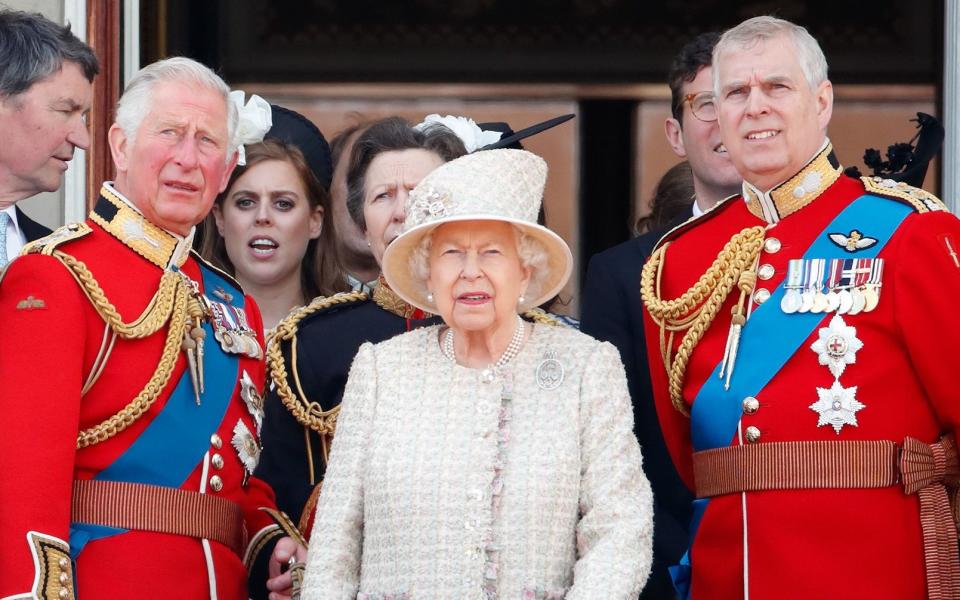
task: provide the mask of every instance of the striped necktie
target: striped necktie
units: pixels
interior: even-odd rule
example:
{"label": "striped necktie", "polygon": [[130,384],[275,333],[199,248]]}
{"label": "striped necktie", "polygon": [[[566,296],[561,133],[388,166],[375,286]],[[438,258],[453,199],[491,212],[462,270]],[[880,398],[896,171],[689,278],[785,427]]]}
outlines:
{"label": "striped necktie", "polygon": [[5,267],[9,261],[7,254],[7,247],[6,243],[7,239],[7,225],[10,220],[9,214],[5,212],[0,212],[0,268]]}

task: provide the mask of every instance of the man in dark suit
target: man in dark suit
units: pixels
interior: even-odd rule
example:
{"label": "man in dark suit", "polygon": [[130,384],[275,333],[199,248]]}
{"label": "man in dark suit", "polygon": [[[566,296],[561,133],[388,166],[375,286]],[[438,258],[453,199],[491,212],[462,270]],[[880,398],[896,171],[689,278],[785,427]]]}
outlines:
{"label": "man in dark suit", "polygon": [[665,121],[665,136],[676,154],[690,163],[695,194],[692,211],[674,223],[660,227],[596,255],[590,260],[583,294],[582,331],[617,346],[626,367],[628,382],[634,406],[635,430],[644,452],[644,469],[653,489],[655,507],[654,562],[651,577],[641,597],[645,600],[671,599],[675,596],[667,568],[678,562],[687,546],[691,496],[675,471],[662,437],[652,396],[644,334],[640,290],[641,269],[659,238],[669,229],[690,217],[701,215],[722,199],[740,192],[741,180],[729,159],[720,138],[712,92],[711,52],[719,37],[718,33],[704,33],[684,46],[675,59],[668,76],[672,97],[672,117]]}
{"label": "man in dark suit", "polygon": [[0,56],[5,57],[0,70],[0,180],[0,269],[16,256],[24,243],[46,235],[49,230],[29,219],[15,204],[19,201],[43,191],[56,191],[60,187],[67,164],[72,159],[75,148],[88,149],[90,139],[86,124],[86,115],[90,109],[93,93],[92,80],[99,70],[98,62],[91,48],[72,34],[69,27],[56,24],[38,14],[0,9]]}

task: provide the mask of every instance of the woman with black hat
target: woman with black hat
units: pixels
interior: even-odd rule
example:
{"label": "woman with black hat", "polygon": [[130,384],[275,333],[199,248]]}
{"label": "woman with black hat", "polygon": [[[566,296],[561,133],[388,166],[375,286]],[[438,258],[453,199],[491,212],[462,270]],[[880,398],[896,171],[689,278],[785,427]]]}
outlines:
{"label": "woman with black hat", "polygon": [[263,142],[245,147],[245,164],[235,169],[225,190],[216,200],[211,217],[215,222],[215,231],[209,222],[201,253],[236,278],[244,289],[256,300],[263,315],[265,328],[271,330],[296,307],[303,306],[318,296],[328,296],[347,289],[338,261],[328,188],[331,172],[329,147],[319,130],[302,115],[281,107],[272,106],[272,125]]}

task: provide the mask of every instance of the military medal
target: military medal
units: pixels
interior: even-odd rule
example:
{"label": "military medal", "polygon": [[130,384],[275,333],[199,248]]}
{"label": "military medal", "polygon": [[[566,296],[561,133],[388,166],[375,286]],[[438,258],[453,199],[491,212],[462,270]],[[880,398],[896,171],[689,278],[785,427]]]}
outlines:
{"label": "military medal", "polygon": [[811,345],[811,349],[818,354],[819,364],[827,366],[833,376],[838,379],[848,364],[854,364],[856,360],[856,352],[862,348],[863,344],[856,336],[856,328],[847,325],[840,315],[834,315],[830,321],[829,326],[820,328],[818,332],[818,339]]}
{"label": "military medal", "polygon": [[884,262],[882,258],[872,259],[869,281],[865,284],[863,292],[865,300],[864,312],[870,312],[875,309],[879,302],[879,296],[882,283],[882,275]]}
{"label": "military medal", "polygon": [[241,387],[240,394],[245,404],[255,423],[258,435],[261,433],[264,411],[264,406],[263,399],[252,379],[244,369],[241,378]]}
{"label": "military medal", "polygon": [[856,413],[866,406],[856,399],[857,385],[847,389],[841,385],[838,380],[829,388],[817,388],[819,399],[808,407],[819,414],[817,427],[828,425],[832,426],[838,435],[844,425],[858,426]]}
{"label": "military medal", "polygon": [[211,316],[211,321],[214,331],[214,336],[226,353],[239,354],[259,359],[263,356],[255,333],[249,326],[243,309],[215,301],[209,301]]}
{"label": "military medal", "polygon": [[247,475],[253,474],[259,460],[261,450],[257,441],[250,430],[242,420],[238,420],[233,430],[232,444],[242,464],[244,465]]}
{"label": "military medal", "polygon": [[833,259],[830,264],[830,272],[827,285],[829,290],[826,296],[828,307],[826,312],[835,312],[839,309],[840,303],[840,297],[836,287],[839,285],[840,265],[840,261]]}
{"label": "military medal", "polygon": [[818,338],[810,347],[818,356],[819,364],[826,366],[835,379],[830,389],[817,387],[818,400],[808,407],[819,415],[817,426],[831,425],[838,436],[844,425],[858,426],[856,413],[866,406],[856,399],[857,386],[847,388],[841,385],[839,379],[847,365],[855,364],[857,352],[863,347],[863,342],[856,337],[856,328],[846,324],[842,316],[838,314],[831,318],[829,325],[818,330]]}
{"label": "military medal", "polygon": [[823,292],[823,281],[825,273],[825,259],[813,259],[811,269],[811,285],[813,293],[813,305],[811,308],[811,312],[819,314],[825,312],[828,307],[826,296]]}
{"label": "military medal", "polygon": [[792,314],[797,312],[802,304],[802,297],[800,292],[803,275],[803,259],[793,259],[788,262],[788,268],[786,282],[784,285],[785,292],[781,300],[781,310],[787,314]]}

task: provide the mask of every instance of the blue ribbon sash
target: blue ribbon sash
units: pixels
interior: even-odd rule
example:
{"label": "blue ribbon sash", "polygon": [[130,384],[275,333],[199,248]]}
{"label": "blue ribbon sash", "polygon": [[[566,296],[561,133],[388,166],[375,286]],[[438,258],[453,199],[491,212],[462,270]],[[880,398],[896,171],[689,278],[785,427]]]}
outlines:
{"label": "blue ribbon sash", "polygon": [[[785,279],[776,289],[768,300],[754,310],[742,330],[736,370],[731,380],[729,390],[724,390],[724,383],[719,374],[722,364],[718,365],[696,395],[691,412],[691,435],[694,452],[729,446],[734,439],[742,413],[742,400],[749,396],[757,396],[828,315],[821,313],[803,313],[785,314],[779,307],[785,291]],[[875,258],[913,209],[906,204],[867,194],[856,199],[840,212],[804,253],[803,258],[850,258],[850,253],[830,240],[827,234],[863,229],[865,223],[869,224],[871,236],[879,240],[874,246],[857,251],[856,258]],[[689,584],[692,562],[689,549],[677,566],[671,569],[675,586],[683,599],[689,598]],[[690,536],[692,548],[700,520],[707,508],[707,500],[702,500],[695,503],[695,517]]]}

